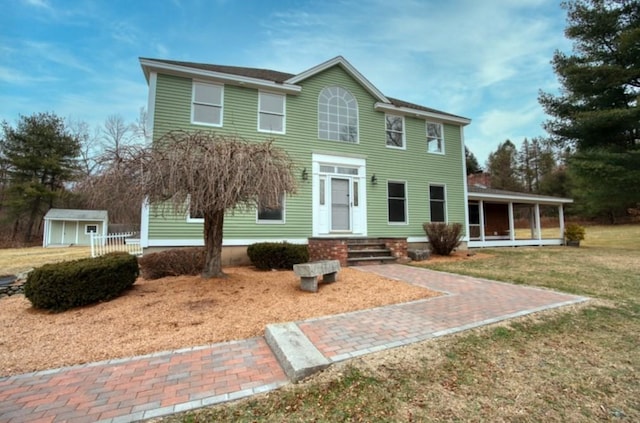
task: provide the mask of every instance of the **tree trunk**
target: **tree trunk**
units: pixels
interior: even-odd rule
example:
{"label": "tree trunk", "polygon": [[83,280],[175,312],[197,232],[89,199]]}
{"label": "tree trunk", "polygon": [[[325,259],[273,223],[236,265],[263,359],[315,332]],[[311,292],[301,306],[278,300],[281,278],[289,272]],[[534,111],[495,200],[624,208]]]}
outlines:
{"label": "tree trunk", "polygon": [[41,201],[39,197],[35,199],[31,209],[27,224],[24,240],[25,244],[30,244],[32,239],[32,233],[35,222],[40,206]]}
{"label": "tree trunk", "polygon": [[222,264],[221,260],[222,250],[224,211],[204,211],[204,232],[206,256],[204,268],[201,276],[204,278],[224,278],[228,276],[222,272]]}

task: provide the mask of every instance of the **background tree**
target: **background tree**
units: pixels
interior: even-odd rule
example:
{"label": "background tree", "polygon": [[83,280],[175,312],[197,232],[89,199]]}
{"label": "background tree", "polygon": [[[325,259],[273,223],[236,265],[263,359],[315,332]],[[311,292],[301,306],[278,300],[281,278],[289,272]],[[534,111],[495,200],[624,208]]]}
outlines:
{"label": "background tree", "polygon": [[482,170],[476,157],[473,153],[469,148],[465,146],[466,173],[468,177],[468,175],[478,173],[482,171]]}
{"label": "background tree", "polygon": [[639,181],[635,170],[640,167],[640,157],[637,153],[640,147],[640,2],[629,0],[577,0],[562,3],[567,12],[568,24],[564,34],[573,41],[573,50],[571,55],[555,52],[552,63],[562,86],[561,95],[540,93],[539,101],[552,119],[545,123],[545,128],[560,147],[573,149],[577,152],[569,161],[569,170],[575,183],[574,196],[583,202],[585,212],[594,215],[608,215],[612,221],[628,207],[640,201]]}
{"label": "background tree", "polygon": [[22,219],[26,221],[24,229],[24,242],[31,243],[34,223],[42,221],[44,212],[55,205],[65,189],[65,184],[77,177],[77,167],[76,158],[79,154],[80,144],[78,140],[69,134],[65,127],[63,120],[54,114],[41,113],[28,116],[21,116],[15,129],[6,122],[2,123],[3,136],[0,140],[0,155],[5,165],[7,185],[5,199],[10,215],[14,220],[13,240],[16,236]]}
{"label": "background tree", "polygon": [[498,149],[490,154],[487,161],[486,168],[491,177],[491,188],[513,191],[522,191],[522,186],[519,179],[518,170],[517,150],[515,145],[509,139],[498,145]]}

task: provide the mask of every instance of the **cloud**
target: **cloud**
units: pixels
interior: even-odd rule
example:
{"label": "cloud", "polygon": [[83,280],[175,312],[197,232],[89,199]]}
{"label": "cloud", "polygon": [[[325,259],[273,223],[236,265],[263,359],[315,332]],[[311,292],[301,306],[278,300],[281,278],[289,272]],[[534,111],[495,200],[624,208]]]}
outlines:
{"label": "cloud", "polygon": [[61,48],[54,44],[45,42],[27,40],[22,43],[26,51],[22,51],[24,55],[27,55],[40,61],[45,60],[65,67],[72,68],[88,73],[93,73],[93,69],[89,66],[87,61],[81,59],[68,50]]}
{"label": "cloud", "polygon": [[33,6],[34,7],[48,10],[52,10],[52,7],[50,6],[46,0],[23,0],[23,3],[29,6]]}
{"label": "cloud", "polygon": [[16,69],[0,66],[0,82],[13,85],[26,85],[34,83],[48,82],[52,82],[57,80],[57,78],[49,76],[35,76]]}

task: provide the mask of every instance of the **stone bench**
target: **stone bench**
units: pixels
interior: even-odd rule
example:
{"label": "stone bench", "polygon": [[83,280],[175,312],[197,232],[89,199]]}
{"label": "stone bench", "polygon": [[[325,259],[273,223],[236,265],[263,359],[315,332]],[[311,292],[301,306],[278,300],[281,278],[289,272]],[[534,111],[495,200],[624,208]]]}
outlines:
{"label": "stone bench", "polygon": [[294,273],[301,278],[301,289],[304,291],[313,292],[317,292],[318,288],[318,276],[322,275],[323,277],[322,282],[329,283],[337,281],[337,273],[340,269],[340,262],[337,260],[324,260],[307,263],[297,264],[293,266]]}

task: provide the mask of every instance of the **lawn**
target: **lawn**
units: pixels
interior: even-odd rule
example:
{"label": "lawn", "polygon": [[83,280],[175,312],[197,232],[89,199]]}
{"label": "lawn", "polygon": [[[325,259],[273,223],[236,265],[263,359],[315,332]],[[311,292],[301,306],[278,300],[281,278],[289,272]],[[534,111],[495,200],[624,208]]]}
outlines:
{"label": "lawn", "polygon": [[587,227],[587,237],[581,248],[559,247],[525,248],[482,250],[493,257],[480,260],[423,264],[434,269],[554,289],[594,297],[587,305],[553,311],[418,344],[366,356],[335,366],[304,383],[247,400],[165,418],[163,422],[248,421],[280,422],[285,421],[480,421],[539,422],[640,421],[640,351],[640,226]]}
{"label": "lawn", "polygon": [[55,248],[29,247],[23,248],[0,249],[0,275],[8,275],[23,272],[47,263],[90,257],[91,253],[90,247],[82,246],[77,247]]}

